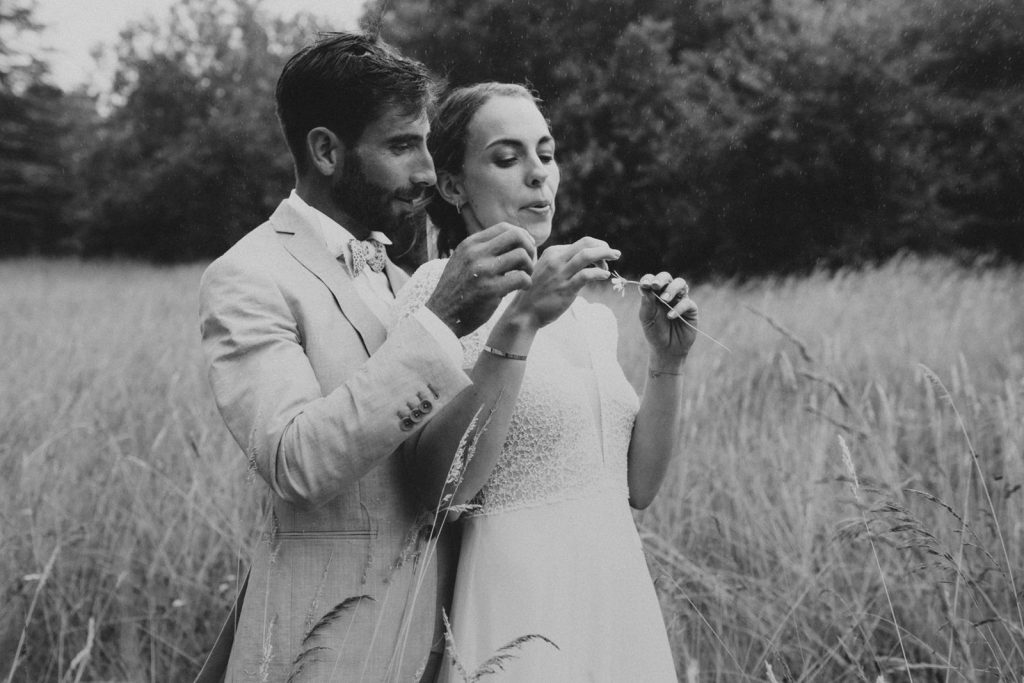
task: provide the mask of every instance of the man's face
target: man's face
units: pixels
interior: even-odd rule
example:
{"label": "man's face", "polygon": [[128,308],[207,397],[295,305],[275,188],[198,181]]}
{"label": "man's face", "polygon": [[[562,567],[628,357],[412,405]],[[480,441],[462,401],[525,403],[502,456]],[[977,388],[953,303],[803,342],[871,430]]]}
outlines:
{"label": "man's face", "polygon": [[425,111],[409,114],[393,108],[367,126],[355,144],[345,152],[344,163],[332,182],[332,199],[354,224],[344,226],[360,238],[372,230],[378,230],[390,236],[416,228],[424,222],[427,191],[436,181],[433,163],[426,146],[429,124]]}

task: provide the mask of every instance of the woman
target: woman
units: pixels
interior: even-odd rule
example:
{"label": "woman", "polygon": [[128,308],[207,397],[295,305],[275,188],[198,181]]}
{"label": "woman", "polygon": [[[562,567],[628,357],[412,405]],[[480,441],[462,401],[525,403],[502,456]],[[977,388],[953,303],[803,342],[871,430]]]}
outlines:
{"label": "woman", "polygon": [[[472,384],[405,447],[414,482],[434,501],[443,489],[463,511],[463,537],[451,622],[458,663],[470,672],[508,642],[531,633],[545,637],[558,648],[538,639],[522,644],[515,660],[504,662],[503,681],[676,681],[675,671],[661,614],[629,507],[645,508],[659,489],[681,431],[681,371],[694,337],[696,310],[683,280],[662,274],[641,279],[643,298],[639,316],[650,348],[648,378],[639,402],[616,360],[616,321],[610,310],[577,297],[584,284],[608,285],[609,272],[596,264],[617,259],[620,253],[599,240],[585,237],[574,244],[547,247],[534,264],[531,286],[506,298],[488,323],[461,340]],[[454,90],[440,105],[429,141],[438,174],[437,197],[430,208],[442,253],[455,249],[463,237],[494,225],[527,230],[539,247],[549,238],[559,178],[554,141],[534,96],[519,85],[487,83]],[[426,301],[446,262],[438,259],[422,266],[399,295],[399,317],[411,314]],[[466,431],[479,436],[458,483],[446,482],[453,457]],[[449,661],[448,680],[459,680],[456,663]]]}

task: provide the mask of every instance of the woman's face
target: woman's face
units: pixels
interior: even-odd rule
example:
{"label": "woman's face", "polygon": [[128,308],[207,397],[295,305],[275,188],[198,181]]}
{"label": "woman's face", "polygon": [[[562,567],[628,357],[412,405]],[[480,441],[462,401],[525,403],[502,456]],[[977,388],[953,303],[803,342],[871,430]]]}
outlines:
{"label": "woman's face", "polygon": [[544,118],[533,102],[525,97],[495,96],[488,100],[476,113],[469,124],[466,151],[462,173],[451,179],[462,205],[462,214],[470,234],[504,221],[520,226],[528,231],[538,246],[550,237],[555,206],[555,197],[559,182],[559,171],[555,159],[555,144]]}

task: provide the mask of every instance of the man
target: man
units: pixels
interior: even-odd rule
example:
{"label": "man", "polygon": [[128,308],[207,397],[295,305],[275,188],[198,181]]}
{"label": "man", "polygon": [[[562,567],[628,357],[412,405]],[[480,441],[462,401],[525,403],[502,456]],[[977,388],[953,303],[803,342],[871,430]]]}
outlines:
{"label": "man", "polygon": [[[396,325],[385,339],[393,296],[407,277],[383,255],[388,236],[421,219],[426,192],[436,179],[426,144],[434,86],[423,65],[400,56],[374,38],[355,34],[330,34],[293,56],[282,71],[276,93],[278,116],[296,168],[296,188],[265,223],[254,229],[207,269],[201,284],[201,330],[212,387],[220,412],[255,472],[270,485],[272,517],[254,558],[242,605],[222,636],[235,632],[226,669],[226,680],[310,680],[417,680],[431,680],[443,649],[437,604],[449,588],[443,536],[436,560],[402,561],[422,509],[404,488],[396,449],[471,382],[462,370],[458,338],[487,320],[504,294],[529,285],[535,249],[522,229],[492,228],[469,239],[455,252],[425,309]],[[218,667],[216,648],[201,679]]]}

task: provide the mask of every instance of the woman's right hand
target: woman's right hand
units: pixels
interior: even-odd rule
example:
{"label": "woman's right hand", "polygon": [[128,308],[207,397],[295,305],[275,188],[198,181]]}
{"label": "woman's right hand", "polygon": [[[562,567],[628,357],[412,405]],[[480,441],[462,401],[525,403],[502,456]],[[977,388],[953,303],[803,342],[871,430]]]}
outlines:
{"label": "woman's right hand", "polygon": [[580,291],[587,283],[609,279],[609,270],[594,265],[603,261],[617,260],[621,255],[619,251],[611,248],[606,242],[592,237],[584,237],[569,245],[554,245],[545,249],[534,265],[530,286],[519,291],[504,313],[503,318],[513,318],[535,330],[552,322],[567,310]]}

